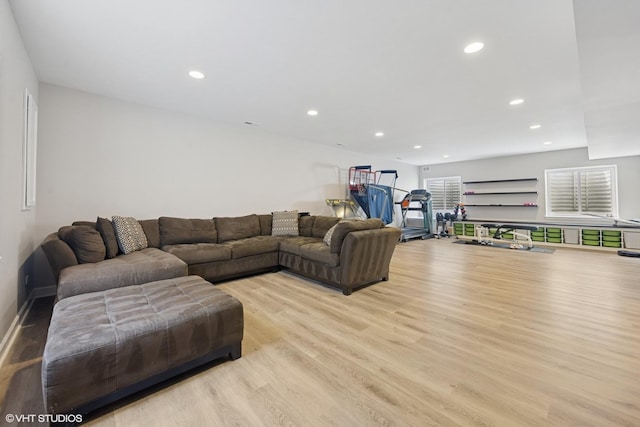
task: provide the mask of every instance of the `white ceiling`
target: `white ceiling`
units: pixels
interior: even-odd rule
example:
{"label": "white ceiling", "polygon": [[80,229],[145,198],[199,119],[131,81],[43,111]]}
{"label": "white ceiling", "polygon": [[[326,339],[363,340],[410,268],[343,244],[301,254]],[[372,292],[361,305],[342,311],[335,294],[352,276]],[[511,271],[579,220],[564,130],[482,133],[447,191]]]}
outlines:
{"label": "white ceiling", "polygon": [[[581,81],[580,60],[593,60],[597,52],[578,51],[572,0],[401,0],[393,2],[384,0],[202,0],[176,1],[146,0],[12,0],[12,9],[40,81],[243,126],[246,121],[257,123],[265,131],[375,155],[419,165],[588,146],[581,84],[590,84],[608,69]],[[469,56],[462,49],[471,41],[484,41],[485,49]],[[614,2],[640,11],[630,0],[607,0],[604,6],[611,8]],[[202,70],[208,77],[199,81],[186,76],[190,69]],[[519,97],[526,101],[518,106],[509,106],[509,100]],[[309,108],[320,111],[317,117],[306,116]],[[537,130],[528,129],[534,122],[543,126]],[[384,131],[385,137],[374,137],[375,131]],[[585,7],[585,20],[594,18]],[[601,0],[579,0],[594,4]]]}

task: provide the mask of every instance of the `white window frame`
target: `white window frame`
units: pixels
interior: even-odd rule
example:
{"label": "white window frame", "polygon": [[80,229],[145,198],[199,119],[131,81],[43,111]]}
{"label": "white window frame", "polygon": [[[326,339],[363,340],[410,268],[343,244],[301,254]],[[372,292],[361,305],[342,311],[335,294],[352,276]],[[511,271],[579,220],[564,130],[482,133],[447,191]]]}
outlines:
{"label": "white window frame", "polygon": [[[557,218],[565,217],[580,218],[599,216],[618,218],[618,198],[617,169],[617,165],[602,165],[600,166],[580,167],[551,169],[545,170],[545,201],[546,217]],[[573,191],[578,203],[577,211],[553,211],[552,208],[551,198],[553,195],[549,185],[550,183],[550,175],[556,173],[572,173],[575,175],[581,173],[587,173],[592,172],[597,173],[607,171],[611,174],[611,181],[610,185],[611,191],[611,198],[610,202],[611,210],[608,212],[592,211],[582,210],[583,202],[581,198],[580,185],[580,180],[574,180],[574,184],[572,189],[565,189],[565,191]]]}
{"label": "white window frame", "polygon": [[461,176],[452,176],[448,177],[440,177],[428,178],[424,179],[424,188],[432,194],[432,199],[431,197],[434,212],[442,212],[453,211],[454,206],[445,206],[444,208],[436,204],[433,197],[433,193],[431,192],[430,185],[435,182],[443,182],[444,188],[445,193],[443,202],[446,203],[447,197],[446,193],[447,189],[447,182],[455,181],[458,185],[459,193],[457,199],[459,204],[461,202],[462,194],[462,181]]}

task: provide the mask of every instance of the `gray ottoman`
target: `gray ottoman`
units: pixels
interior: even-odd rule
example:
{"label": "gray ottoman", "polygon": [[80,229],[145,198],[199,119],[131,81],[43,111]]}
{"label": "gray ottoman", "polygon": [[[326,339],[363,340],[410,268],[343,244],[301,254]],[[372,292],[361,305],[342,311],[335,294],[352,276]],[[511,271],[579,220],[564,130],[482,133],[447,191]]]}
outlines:
{"label": "gray ottoman", "polygon": [[219,290],[198,276],[187,276],[69,297],[58,302],[54,308],[42,361],[42,384],[46,412],[57,414],[83,414],[202,364],[221,357],[239,358],[241,354],[241,343],[243,336],[243,307],[239,301]]}

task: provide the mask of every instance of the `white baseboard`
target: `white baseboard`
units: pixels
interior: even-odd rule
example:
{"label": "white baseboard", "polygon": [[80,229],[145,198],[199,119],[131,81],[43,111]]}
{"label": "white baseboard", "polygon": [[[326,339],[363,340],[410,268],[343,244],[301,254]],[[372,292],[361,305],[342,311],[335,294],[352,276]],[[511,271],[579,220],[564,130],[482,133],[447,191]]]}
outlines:
{"label": "white baseboard", "polygon": [[5,360],[11,348],[12,347],[20,329],[22,321],[28,314],[32,306],[35,299],[35,293],[33,290],[15,317],[7,332],[0,343],[0,369],[4,364]]}

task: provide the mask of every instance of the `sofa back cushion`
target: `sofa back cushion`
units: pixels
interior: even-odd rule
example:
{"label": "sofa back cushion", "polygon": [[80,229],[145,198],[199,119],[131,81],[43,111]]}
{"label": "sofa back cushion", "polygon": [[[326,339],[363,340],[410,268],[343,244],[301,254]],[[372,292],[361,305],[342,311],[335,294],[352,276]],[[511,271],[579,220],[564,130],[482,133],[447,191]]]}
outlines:
{"label": "sofa back cushion", "polygon": [[112,223],[109,219],[98,217],[96,223],[95,227],[100,234],[102,238],[105,245],[106,251],[106,259],[111,259],[118,255],[119,249],[117,240],[114,228]]}
{"label": "sofa back cushion", "polygon": [[218,234],[218,242],[221,243],[232,240],[237,240],[261,235],[261,223],[257,214],[250,215],[239,217],[217,217],[214,219]]}
{"label": "sofa back cushion", "polygon": [[339,222],[341,220],[336,217],[320,216],[316,216],[314,223],[312,227],[312,233],[311,237],[323,238],[329,229]]}
{"label": "sofa back cushion", "polygon": [[96,229],[88,226],[64,226],[58,230],[58,237],[71,247],[79,263],[95,263],[104,260],[106,255],[106,248],[101,235]]}
{"label": "sofa back cushion", "polygon": [[148,243],[148,247],[160,248],[160,240],[159,219],[149,219],[147,220],[140,220],[139,222],[143,229],[147,238]]}
{"label": "sofa back cushion", "polygon": [[261,234],[263,236],[270,236],[272,233],[272,214],[260,214],[258,216],[260,224]]}
{"label": "sofa back cushion", "polygon": [[212,219],[192,219],[169,217],[160,217],[158,221],[159,222],[160,246],[188,243],[217,243],[218,235],[216,225]]}
{"label": "sofa back cushion", "polygon": [[331,253],[340,253],[342,246],[342,244],[348,233],[355,231],[377,229],[384,227],[383,223],[380,219],[374,218],[375,219],[357,220],[345,220],[341,221],[336,225],[330,238],[329,248]]}
{"label": "sofa back cushion", "polygon": [[305,237],[312,237],[312,231],[315,221],[315,216],[304,215],[306,216],[300,216],[298,226],[299,224],[299,235]]}

